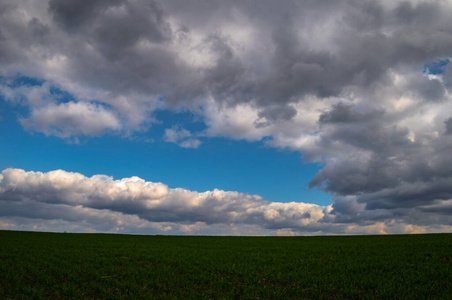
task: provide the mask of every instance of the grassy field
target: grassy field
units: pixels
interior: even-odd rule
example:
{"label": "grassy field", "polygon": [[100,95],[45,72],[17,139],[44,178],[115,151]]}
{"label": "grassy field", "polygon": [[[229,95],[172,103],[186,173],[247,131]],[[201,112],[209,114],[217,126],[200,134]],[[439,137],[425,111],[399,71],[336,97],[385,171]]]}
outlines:
{"label": "grassy field", "polygon": [[147,236],[91,234],[48,233],[0,231],[0,299],[43,298],[97,298],[220,299],[341,299],[382,299],[391,298],[414,299],[450,299],[452,292],[452,234],[377,236],[299,237],[209,237],[187,236]]}

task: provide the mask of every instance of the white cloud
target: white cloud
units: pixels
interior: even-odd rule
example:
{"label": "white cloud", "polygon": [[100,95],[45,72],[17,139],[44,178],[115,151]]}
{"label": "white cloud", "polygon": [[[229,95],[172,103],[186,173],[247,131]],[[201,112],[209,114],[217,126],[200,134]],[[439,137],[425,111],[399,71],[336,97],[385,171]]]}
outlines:
{"label": "white cloud", "polygon": [[[419,232],[440,232],[446,230],[450,225],[432,223],[428,226],[402,221],[396,223],[392,220],[368,222],[364,224],[348,221],[344,223],[336,222],[335,209],[345,213],[344,209],[305,203],[279,203],[266,201],[259,196],[219,190],[207,191],[201,193],[178,188],[172,189],[161,183],[148,182],[137,177],[126,178],[119,180],[103,175],[86,177],[81,174],[59,170],[46,173],[25,171],[20,169],[5,169],[0,176],[0,228],[8,229],[89,232],[107,232],[185,234],[217,234],[272,235],[388,233]],[[355,214],[367,213],[363,210],[359,210]]]}
{"label": "white cloud", "polygon": [[69,222],[86,219],[92,222],[105,222],[108,217],[109,231],[116,226],[123,227],[128,224],[138,230],[143,226],[151,230],[158,224],[168,224],[159,230],[178,228],[183,232],[195,232],[201,228],[205,230],[213,226],[226,226],[231,230],[236,227],[255,226],[263,232],[285,228],[301,231],[311,231],[315,228],[322,227],[321,220],[331,209],[313,204],[297,203],[271,203],[264,200],[259,196],[218,190],[208,191],[200,193],[178,188],[173,190],[161,183],[147,182],[137,177],[114,180],[110,177],[99,175],[89,178],[77,173],[72,173],[59,170],[46,173],[25,171],[20,169],[5,169],[0,178],[0,191],[1,221],[9,225],[11,218],[46,219],[59,219]]}
{"label": "white cloud", "polygon": [[184,129],[170,128],[172,129],[165,129],[164,139],[166,142],[177,143],[181,140],[188,137],[191,137],[191,133],[188,130]]}
{"label": "white cloud", "polygon": [[31,128],[36,131],[41,132],[47,135],[52,135],[64,138],[83,135],[92,136],[100,135],[109,130],[120,130],[122,126],[115,114],[101,106],[93,103],[75,102],[62,103],[57,105],[53,104],[36,108],[32,110],[30,117],[21,119],[21,124],[27,129]]}
{"label": "white cloud", "polygon": [[261,139],[268,134],[268,130],[264,128],[258,128],[254,125],[259,118],[257,109],[250,104],[240,104],[233,106],[224,105],[217,103],[214,101],[209,101],[206,107],[205,113],[204,115],[206,124],[209,128],[205,131],[207,136],[223,136],[236,139],[245,139],[249,141],[256,141]]}
{"label": "white cloud", "polygon": [[182,128],[174,127],[173,128],[169,128],[165,129],[163,140],[167,142],[174,143],[178,145],[183,148],[198,148],[202,143],[199,139],[192,138],[192,134],[187,130]]}
{"label": "white cloud", "polygon": [[183,141],[178,145],[181,146],[183,148],[197,148],[203,143],[200,140],[196,139],[189,139],[184,141]]}

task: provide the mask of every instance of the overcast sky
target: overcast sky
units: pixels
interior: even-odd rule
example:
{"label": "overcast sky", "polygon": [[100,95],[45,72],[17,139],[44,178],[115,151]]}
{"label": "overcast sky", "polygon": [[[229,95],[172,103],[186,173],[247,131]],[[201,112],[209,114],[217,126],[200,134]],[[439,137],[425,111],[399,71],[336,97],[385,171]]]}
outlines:
{"label": "overcast sky", "polygon": [[286,235],[415,233],[452,231],[452,11],[452,1],[307,0],[293,1],[247,1],[49,0],[2,0],[0,6],[0,229],[84,232],[107,232],[163,234]]}

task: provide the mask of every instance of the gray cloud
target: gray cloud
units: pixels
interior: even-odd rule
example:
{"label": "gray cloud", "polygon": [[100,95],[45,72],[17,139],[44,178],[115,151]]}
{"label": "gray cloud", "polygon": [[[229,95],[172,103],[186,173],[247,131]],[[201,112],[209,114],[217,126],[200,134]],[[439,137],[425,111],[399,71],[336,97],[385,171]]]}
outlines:
{"label": "gray cloud", "polygon": [[56,21],[63,25],[66,29],[70,30],[74,30],[84,25],[91,20],[110,7],[116,7],[125,1],[111,1],[95,0],[85,4],[81,3],[77,1],[50,1],[48,4],[48,11],[52,14]]}
{"label": "gray cloud", "polygon": [[449,118],[445,121],[444,122],[446,129],[445,134],[448,135],[452,135],[452,117],[450,118]]}
{"label": "gray cloud", "polygon": [[[259,4],[273,12],[272,17],[262,11],[258,15],[251,3],[229,2],[219,5],[206,5],[202,2],[191,1],[184,11],[170,3],[142,1],[93,1],[86,5],[73,1],[50,1],[43,22],[37,16],[28,22],[33,30],[18,22],[13,26],[7,18],[3,28],[12,34],[21,30],[25,49],[18,52],[27,56],[35,44],[36,31],[47,32],[48,39],[39,45],[47,56],[65,55],[68,71],[64,76],[85,86],[91,86],[117,94],[128,95],[134,93],[149,95],[165,95],[167,104],[186,104],[211,95],[217,102],[256,102],[259,106],[278,105],[299,101],[306,95],[312,94],[321,98],[340,95],[345,89],[356,84],[367,86],[385,78],[389,69],[446,55],[452,43],[444,30],[438,31],[440,27],[450,25],[447,16],[447,5],[444,12],[435,5],[402,3],[397,7],[391,8],[379,2],[343,1],[333,4],[307,1],[282,5],[266,2]],[[414,29],[409,20],[427,13],[435,22],[424,22],[422,27]],[[230,25],[244,23],[243,29],[250,29],[249,40],[241,39],[239,29],[229,30]],[[329,39],[319,41],[321,29]],[[435,89],[426,87],[422,93],[433,93]],[[206,61],[200,65],[193,56],[200,57]],[[330,20],[333,24],[326,26],[319,20]],[[49,32],[42,28],[52,28]],[[11,44],[17,41],[11,38]],[[201,14],[203,21],[198,20]]]}
{"label": "gray cloud", "polygon": [[[433,25],[422,27],[428,32],[414,32],[409,24],[397,21],[399,15],[407,17],[417,9],[406,5],[395,9],[398,13],[386,8],[380,2],[344,1],[329,6],[306,1],[299,4],[275,5],[269,2],[260,4],[271,9],[273,18],[264,13],[256,14],[254,5],[238,2],[209,6],[192,1],[189,7],[198,7],[195,12],[181,12],[171,4],[143,1],[95,1],[82,5],[76,1],[50,1],[47,11],[47,25],[35,17],[28,23],[53,28],[48,34],[52,36],[41,47],[51,54],[65,54],[70,69],[69,79],[117,93],[130,91],[148,94],[164,94],[169,103],[189,102],[211,94],[216,101],[241,102],[255,101],[261,105],[292,102],[307,94],[314,94],[322,98],[340,95],[348,85],[359,84],[369,85],[385,76],[388,68],[396,66],[401,63],[410,63],[449,54],[447,50],[451,43],[445,37],[427,34],[435,31],[438,23],[447,24],[446,16],[437,8],[433,13],[436,21]],[[245,44],[236,37],[237,31],[228,31],[227,25],[244,22],[253,31],[252,42]],[[336,37],[321,43],[316,41],[320,37],[308,35],[322,25],[316,19],[335,19],[334,27],[325,27],[326,33]],[[192,49],[203,50],[198,55],[213,56],[205,65],[194,65],[181,58],[181,54]],[[21,27],[23,38],[34,37],[36,29],[31,30]],[[23,41],[26,47],[24,54],[35,45],[33,38],[28,42]],[[203,14],[204,22],[192,21]],[[4,29],[12,31],[12,26],[6,22]],[[53,38],[61,38],[60,42],[55,45]],[[255,55],[254,60],[248,61],[249,55]],[[389,35],[384,34],[385,30],[395,32]],[[195,39],[195,35],[202,35],[199,41]],[[191,97],[179,98],[188,93]],[[205,24],[213,25],[210,30]]]}
{"label": "gray cloud", "polygon": [[419,95],[421,99],[429,100],[433,101],[444,100],[444,98],[446,90],[441,82],[437,80],[432,80],[426,81],[419,78],[416,82],[416,80],[412,80],[413,88]]}

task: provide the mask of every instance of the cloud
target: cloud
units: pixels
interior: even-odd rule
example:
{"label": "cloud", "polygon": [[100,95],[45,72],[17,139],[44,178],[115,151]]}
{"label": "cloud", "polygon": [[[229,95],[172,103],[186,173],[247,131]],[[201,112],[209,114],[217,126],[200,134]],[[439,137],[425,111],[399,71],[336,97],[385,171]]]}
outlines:
{"label": "cloud", "polygon": [[[312,179],[309,186],[320,188],[332,194],[335,202],[333,209],[344,221],[363,222],[386,216],[398,216],[414,219],[421,207],[434,207],[438,201],[450,200],[451,160],[448,151],[452,146],[450,123],[452,74],[449,70],[452,45],[452,4],[447,1],[369,1],[347,0],[330,2],[309,0],[296,2],[261,1],[258,6],[246,1],[225,1],[207,4],[203,1],[186,1],[183,5],[172,1],[94,1],[82,5],[77,1],[3,1],[0,10],[0,73],[5,81],[14,81],[18,75],[36,78],[42,83],[32,86],[3,84],[2,94],[9,102],[27,107],[31,113],[21,122],[30,129],[65,138],[84,135],[95,136],[111,132],[132,134],[136,131],[148,130],[153,121],[152,114],[156,109],[183,110],[197,115],[207,127],[202,136],[206,138],[219,136],[250,141],[265,140],[269,146],[299,151],[305,161],[317,162],[324,166]],[[188,135],[183,129],[169,128],[165,133],[165,140],[190,148],[199,147],[201,141]],[[51,94],[51,86],[72,95],[72,100],[67,102]],[[345,212],[354,211],[358,206],[362,210],[359,218]],[[423,213],[424,220],[432,220],[429,214]],[[81,111],[88,120],[83,122]]]}
{"label": "cloud", "polygon": [[198,148],[201,144],[202,142],[200,140],[196,139],[189,139],[180,143],[179,146],[181,146],[183,148]]}
{"label": "cloud", "polygon": [[180,147],[185,148],[198,148],[201,144],[202,142],[200,140],[192,138],[192,134],[187,130],[182,128],[182,129],[176,128],[178,127],[174,127],[170,129],[165,129],[165,133],[163,137],[164,141],[173,143],[178,144]]}
{"label": "cloud", "polygon": [[98,135],[108,130],[118,130],[122,128],[120,122],[114,114],[103,107],[92,103],[70,102],[56,105],[50,105],[38,108],[33,110],[29,118],[21,119],[21,124],[28,129],[32,128],[36,131],[55,136],[66,138],[73,136],[79,136],[83,135],[92,136]]}
{"label": "cloud", "polygon": [[62,102],[61,100],[67,96],[55,87],[48,83],[44,83],[41,85],[36,85],[26,84],[16,87],[10,84],[0,84],[0,92],[4,95],[4,99],[13,104],[29,107],[29,117],[20,117],[19,121],[25,129],[41,132],[47,135],[51,135],[66,138],[81,136],[97,136],[105,133],[109,131],[113,132],[123,130],[123,125],[121,121],[114,111],[99,103],[87,101],[74,101]]}
{"label": "cloud", "polygon": [[321,221],[331,208],[305,203],[270,203],[259,196],[218,190],[208,191],[200,193],[178,188],[173,190],[161,183],[147,182],[137,177],[114,180],[110,177],[99,175],[88,178],[78,173],[72,173],[59,170],[46,173],[36,172],[26,172],[20,169],[5,169],[0,179],[0,201],[2,218],[17,217],[35,219],[61,219],[67,221],[81,220],[88,217],[95,218],[99,213],[101,218],[106,214],[110,216],[125,215],[129,218],[138,218],[145,223],[154,222],[176,223],[186,226],[201,223],[205,226],[218,225],[237,226],[250,225],[265,229],[294,228],[298,230],[316,231],[322,226]]}
{"label": "cloud", "polygon": [[[81,174],[59,170],[46,173],[25,171],[20,169],[5,169],[0,177],[0,228],[10,228],[32,230],[42,229],[56,231],[66,228],[70,231],[95,232],[187,233],[236,234],[327,234],[395,232],[405,232],[408,224],[417,231],[440,231],[452,225],[446,216],[438,223],[420,224],[414,217],[422,215],[434,215],[429,211],[437,207],[425,207],[424,211],[413,211],[404,218],[400,214],[381,219],[371,211],[367,211],[353,199],[338,199],[335,205],[326,206],[304,203],[282,203],[265,201],[261,196],[221,190],[197,192],[179,188],[173,189],[162,183],[148,182],[137,177],[126,178],[118,180],[102,175],[86,177]],[[373,220],[364,214],[373,215]],[[386,216],[393,211],[387,210]],[[355,205],[355,209],[350,209],[351,205]],[[394,222],[395,218],[399,218],[399,222]]]}
{"label": "cloud", "polygon": [[448,135],[452,135],[452,117],[450,118],[449,118],[445,121],[444,122],[446,129],[445,134]]}
{"label": "cloud", "polygon": [[191,137],[191,133],[188,130],[184,129],[170,128],[172,129],[165,129],[164,139],[167,143],[168,142],[176,143],[182,139],[189,137]]}

